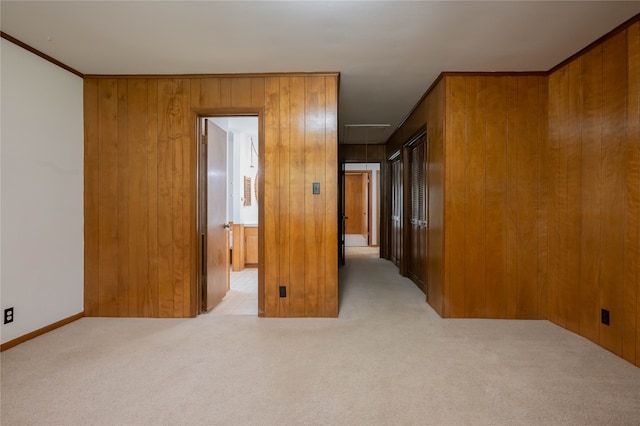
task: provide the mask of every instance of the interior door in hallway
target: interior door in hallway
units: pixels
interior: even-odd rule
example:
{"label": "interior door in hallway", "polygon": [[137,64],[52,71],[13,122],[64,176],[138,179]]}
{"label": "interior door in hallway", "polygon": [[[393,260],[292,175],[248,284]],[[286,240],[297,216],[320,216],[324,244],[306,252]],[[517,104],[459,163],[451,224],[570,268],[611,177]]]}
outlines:
{"label": "interior door in hallway", "polygon": [[367,202],[368,174],[360,172],[354,173],[346,173],[345,176],[345,234],[359,234],[364,236],[368,240],[368,206]]}
{"label": "interior door in hallway", "polygon": [[391,218],[390,241],[390,257],[392,262],[399,267],[402,254],[402,205],[403,201],[402,194],[403,189],[402,182],[402,164],[401,157],[398,153],[391,161],[390,170],[391,168]]}
{"label": "interior door in hallway", "polygon": [[206,120],[207,124],[206,164],[207,176],[207,200],[206,263],[206,289],[203,293],[203,305],[205,310],[209,311],[219,303],[228,291],[230,282],[229,227],[227,220],[227,133],[210,120]]}
{"label": "interior door in hallway", "polygon": [[427,211],[426,180],[425,165],[426,161],[425,154],[426,136],[422,136],[409,146],[410,176],[410,194],[411,198],[410,202],[411,210],[409,236],[409,241],[410,253],[408,265],[408,270],[409,276],[426,294],[425,279],[427,256],[426,250],[427,244]]}

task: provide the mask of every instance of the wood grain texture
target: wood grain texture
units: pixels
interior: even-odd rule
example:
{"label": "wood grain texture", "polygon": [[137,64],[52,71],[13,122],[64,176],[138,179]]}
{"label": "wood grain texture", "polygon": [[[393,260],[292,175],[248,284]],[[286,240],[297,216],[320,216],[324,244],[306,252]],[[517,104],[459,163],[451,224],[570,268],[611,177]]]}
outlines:
{"label": "wood grain texture", "polygon": [[537,209],[538,205],[537,190],[538,178],[537,174],[536,161],[538,154],[538,128],[539,124],[538,81],[538,76],[525,76],[520,79],[518,89],[517,140],[517,229],[517,273],[516,314],[517,318],[536,319],[538,311],[537,248]]}
{"label": "wood grain texture", "polygon": [[157,80],[150,79],[146,81],[147,85],[147,159],[148,199],[148,250],[149,262],[148,266],[149,272],[149,301],[151,310],[150,316],[155,317],[159,317],[159,282],[158,231],[158,84]]}
{"label": "wood grain texture", "polygon": [[[627,102],[627,174],[626,178],[627,186],[626,200],[625,253],[625,297],[623,332],[623,357],[640,367],[640,23],[636,23],[627,30],[628,44],[628,74],[629,82]],[[635,299],[633,296],[635,285]],[[633,315],[635,311],[635,322]]]}
{"label": "wood grain texture", "polygon": [[148,169],[147,140],[147,85],[145,80],[133,81],[129,80],[128,85],[128,113],[129,166],[128,187],[126,191],[120,191],[127,195],[128,203],[129,232],[127,240],[130,251],[129,261],[130,265],[129,280],[131,286],[130,293],[126,295],[129,302],[129,311],[137,313],[142,316],[150,316],[151,303],[149,279],[148,232],[148,205],[149,184],[147,176]]}
{"label": "wood grain texture", "polygon": [[510,75],[507,79],[507,132],[508,136],[506,158],[506,197],[507,201],[506,232],[506,280],[507,284],[505,289],[506,305],[506,318],[517,318],[518,268],[518,249],[517,242],[518,220],[517,200],[518,192],[518,151],[519,147],[517,143],[518,127],[518,95],[520,78]]}
{"label": "wood grain texture", "polygon": [[[278,286],[287,284],[278,281],[278,277],[282,274],[278,273],[279,261],[278,239],[282,231],[281,224],[278,220],[280,206],[278,192],[281,188],[279,177],[280,164],[278,146],[280,139],[280,109],[279,100],[280,82],[277,77],[267,79],[265,87],[265,100],[266,104],[265,121],[265,138],[264,163],[272,166],[264,172],[264,218],[263,222],[264,232],[265,265],[273,265],[277,267],[265,270],[265,299],[265,313],[271,313],[271,316],[280,316],[280,302],[278,295]],[[288,289],[289,298],[293,290],[289,284]]]}
{"label": "wood grain texture", "polygon": [[449,317],[461,317],[465,315],[464,309],[465,291],[465,274],[464,270],[465,260],[465,217],[466,179],[464,166],[465,148],[466,83],[464,77],[446,77],[446,84],[447,95],[446,104],[446,130],[445,155],[446,159],[445,208],[445,260],[446,264],[444,297],[445,301],[444,316]]}
{"label": "wood grain texture", "polygon": [[565,228],[566,232],[567,249],[566,292],[569,296],[565,301],[566,328],[577,333],[579,329],[579,306],[578,299],[573,295],[580,294],[580,280],[581,258],[580,254],[581,236],[580,222],[581,216],[581,184],[582,172],[581,168],[582,106],[582,70],[581,57],[568,64],[568,92],[567,129],[566,133],[567,161],[567,220]]}
{"label": "wood grain texture", "polygon": [[[196,165],[195,125],[197,114],[228,113],[236,111],[261,115],[264,141],[260,148],[261,192],[264,198],[261,214],[269,226],[259,227],[265,259],[259,259],[261,279],[265,284],[259,296],[259,313],[265,316],[337,316],[337,74],[319,75],[245,75],[241,76],[89,78],[85,81],[85,186],[86,247],[85,258],[86,311],[89,316],[185,317],[197,314],[195,209]],[[320,197],[310,197],[312,181],[319,181],[323,190]],[[287,285],[289,298],[278,298],[279,285]]]}
{"label": "wood grain texture", "polygon": [[124,317],[129,316],[129,304],[132,300],[135,305],[135,280],[130,280],[129,271],[129,177],[128,100],[128,81],[124,79],[118,79],[118,205],[118,273],[117,292],[119,316]]}
{"label": "wood grain texture", "polygon": [[324,299],[323,316],[337,317],[339,308],[338,291],[338,229],[339,213],[337,203],[333,203],[328,200],[337,200],[338,194],[338,79],[331,77],[325,77],[325,121],[324,126],[325,130],[324,143],[325,157],[324,161],[325,173],[325,219],[323,243],[325,252],[324,257],[325,267],[324,286]]}
{"label": "wood grain texture", "polygon": [[538,319],[546,319],[548,310],[548,271],[549,249],[549,228],[548,217],[550,205],[550,187],[549,170],[550,156],[549,133],[549,101],[548,78],[539,75],[538,80],[539,97],[538,121],[539,125],[538,134],[538,214],[537,218],[538,224],[538,249],[537,253],[538,261],[537,277],[538,281]]}
{"label": "wood grain texture", "polygon": [[[552,189],[549,194],[548,306],[548,318],[555,323],[574,331],[632,362],[639,364],[638,350],[638,228],[640,183],[638,137],[638,66],[638,22],[626,29],[577,56],[549,76],[549,135]],[[607,326],[600,323],[600,309],[609,309],[611,325]]]}
{"label": "wood grain texture", "polygon": [[[445,316],[495,318],[545,318],[547,309],[546,297],[547,281],[547,209],[541,209],[539,178],[547,165],[541,162],[541,144],[547,145],[547,141],[540,134],[547,131],[547,78],[536,75],[498,76],[475,75],[445,76],[447,89],[446,108],[446,170],[445,185],[446,213],[444,222],[446,263],[444,292]],[[544,262],[540,264],[539,248],[545,249]],[[456,267],[462,260],[464,268]],[[538,276],[544,271],[544,280]]]}
{"label": "wood grain texture", "polygon": [[488,77],[487,82],[487,92],[486,115],[495,119],[488,120],[486,130],[486,140],[491,149],[487,149],[486,156],[486,185],[485,189],[486,203],[486,236],[487,246],[491,248],[485,253],[486,263],[486,313],[489,318],[506,318],[506,269],[507,247],[506,221],[507,209],[507,182],[506,178],[507,166],[507,79],[498,77]]}
{"label": "wood grain texture", "polygon": [[560,118],[559,111],[559,93],[560,73],[554,73],[549,78],[549,96],[548,121],[549,125],[548,142],[549,150],[548,154],[549,162],[547,167],[549,191],[548,195],[549,199],[548,220],[548,247],[549,253],[548,262],[547,317],[550,321],[558,323],[559,262],[558,257],[560,225],[558,215],[558,202],[559,198],[556,192],[557,185],[556,178],[558,171],[558,163],[559,159],[558,155]]}
{"label": "wood grain texture", "polygon": [[[279,119],[278,128],[279,136],[277,144],[278,160],[278,184],[277,188],[279,211],[279,231],[277,235],[277,243],[279,247],[279,258],[278,275],[279,285],[287,287],[289,297],[279,298],[279,306],[278,313],[280,317],[289,317],[290,294],[292,285],[290,266],[291,249],[290,240],[292,230],[290,224],[290,206],[292,201],[290,194],[290,172],[289,168],[291,143],[290,132],[290,77],[278,77],[275,82],[267,78],[267,87],[275,89],[276,83],[279,93]],[[270,89],[267,93],[271,93]]]}
{"label": "wood grain texture", "polygon": [[559,88],[559,122],[563,124],[559,126],[559,142],[557,152],[557,162],[555,178],[555,192],[558,198],[558,202],[557,211],[560,231],[558,234],[558,251],[556,255],[558,259],[558,324],[565,328],[567,324],[567,307],[572,296],[568,290],[567,284],[568,248],[567,219],[568,221],[568,172],[567,159],[568,145],[566,142],[568,138],[569,102],[569,71],[566,67],[558,71],[560,75]]}
{"label": "wood grain texture", "polygon": [[291,122],[290,131],[290,160],[289,164],[290,188],[289,222],[290,242],[290,259],[289,264],[291,282],[297,285],[290,287],[289,295],[290,301],[289,309],[291,317],[302,317],[305,313],[305,292],[304,288],[305,278],[305,234],[301,230],[305,229],[305,207],[304,200],[307,186],[305,184],[305,135],[304,120],[292,118],[305,116],[305,79],[301,77],[290,77],[290,107],[289,114]]}
{"label": "wood grain texture", "polygon": [[324,182],[325,178],[324,160],[325,102],[325,86],[323,77],[315,77],[306,80],[305,89],[305,184],[304,194],[305,274],[304,286],[305,296],[305,316],[322,316],[322,311],[324,304],[324,286],[319,284],[324,282],[324,265],[325,253],[323,249],[325,214],[323,207],[325,203],[325,195],[323,190],[320,194],[311,194],[309,182]]}
{"label": "wood grain texture", "polygon": [[627,74],[627,60],[626,33],[621,33],[603,43],[603,115],[602,138],[602,178],[601,185],[602,197],[601,212],[603,220],[601,229],[602,235],[601,278],[600,296],[602,307],[611,311],[611,326],[600,325],[600,344],[618,355],[622,353],[622,305],[624,273],[624,234],[625,141]]}
{"label": "wood grain texture", "polygon": [[444,274],[445,270],[444,237],[444,194],[445,184],[444,129],[445,107],[445,84],[442,80],[433,90],[430,96],[426,98],[427,106],[427,137],[428,141],[427,164],[428,223],[427,236],[427,302],[442,316],[444,311]]}
{"label": "wood grain texture", "polygon": [[97,142],[99,153],[99,222],[98,226],[99,244],[99,266],[98,295],[99,304],[98,315],[103,316],[118,316],[118,288],[117,284],[118,262],[118,239],[119,235],[118,222],[118,149],[117,141],[118,125],[117,120],[118,94],[117,90],[118,82],[114,79],[98,81],[98,100],[99,104],[98,117],[98,129]]}
{"label": "wood grain texture", "polygon": [[602,48],[599,46],[582,57],[582,121],[581,178],[581,215],[580,219],[581,243],[579,251],[581,256],[580,269],[579,326],[579,334],[595,342],[599,342],[599,316],[600,310],[598,284],[600,280],[600,262],[594,260],[594,255],[601,252],[601,225],[600,214],[601,194],[599,187],[601,180],[601,134],[600,130],[602,125]]}
{"label": "wood grain texture", "polygon": [[465,288],[464,309],[465,317],[476,317],[483,318],[486,314],[485,264],[486,242],[485,176],[486,146],[486,117],[485,113],[486,91],[486,77],[466,77],[466,93],[467,101],[465,111],[465,133],[466,137],[464,165],[465,171],[465,244],[464,256]]}
{"label": "wood grain texture", "polygon": [[89,316],[99,315],[99,243],[100,239],[99,232],[99,146],[94,142],[98,140],[99,105],[98,98],[98,80],[85,80],[83,89],[84,127],[84,297],[84,312]]}

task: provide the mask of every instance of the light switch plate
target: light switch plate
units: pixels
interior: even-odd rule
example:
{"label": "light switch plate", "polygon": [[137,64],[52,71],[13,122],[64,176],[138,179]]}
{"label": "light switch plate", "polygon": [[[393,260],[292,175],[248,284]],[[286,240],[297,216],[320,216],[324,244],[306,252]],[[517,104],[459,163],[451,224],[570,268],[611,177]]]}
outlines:
{"label": "light switch plate", "polygon": [[320,184],[319,182],[315,182],[312,184],[313,194],[320,194]]}

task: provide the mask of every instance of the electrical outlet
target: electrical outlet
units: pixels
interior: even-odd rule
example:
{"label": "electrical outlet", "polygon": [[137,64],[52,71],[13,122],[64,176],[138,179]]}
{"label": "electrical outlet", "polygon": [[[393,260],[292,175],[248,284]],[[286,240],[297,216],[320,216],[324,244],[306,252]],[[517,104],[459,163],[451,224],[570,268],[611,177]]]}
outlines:
{"label": "electrical outlet", "polygon": [[14,309],[15,308],[11,307],[4,310],[4,324],[7,324],[13,322],[14,318]]}
{"label": "electrical outlet", "polygon": [[286,297],[286,286],[279,286],[279,296],[282,298]]}
{"label": "electrical outlet", "polygon": [[610,314],[609,310],[603,309],[601,309],[601,320],[602,324],[607,325],[607,326],[610,325]]}

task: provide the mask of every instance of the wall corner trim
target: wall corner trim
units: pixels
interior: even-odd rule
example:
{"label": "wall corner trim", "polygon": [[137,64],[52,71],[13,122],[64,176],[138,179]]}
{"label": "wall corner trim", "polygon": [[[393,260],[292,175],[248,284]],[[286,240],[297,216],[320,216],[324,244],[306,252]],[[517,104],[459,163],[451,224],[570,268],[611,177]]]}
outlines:
{"label": "wall corner trim", "polygon": [[27,341],[61,327],[84,317],[84,311],[79,313],[71,316],[49,325],[2,344],[0,346],[0,352],[7,350]]}
{"label": "wall corner trim", "polygon": [[0,37],[15,44],[16,45],[60,67],[84,79],[84,74],[67,65],[44,53],[34,48],[4,32],[0,31]]}

